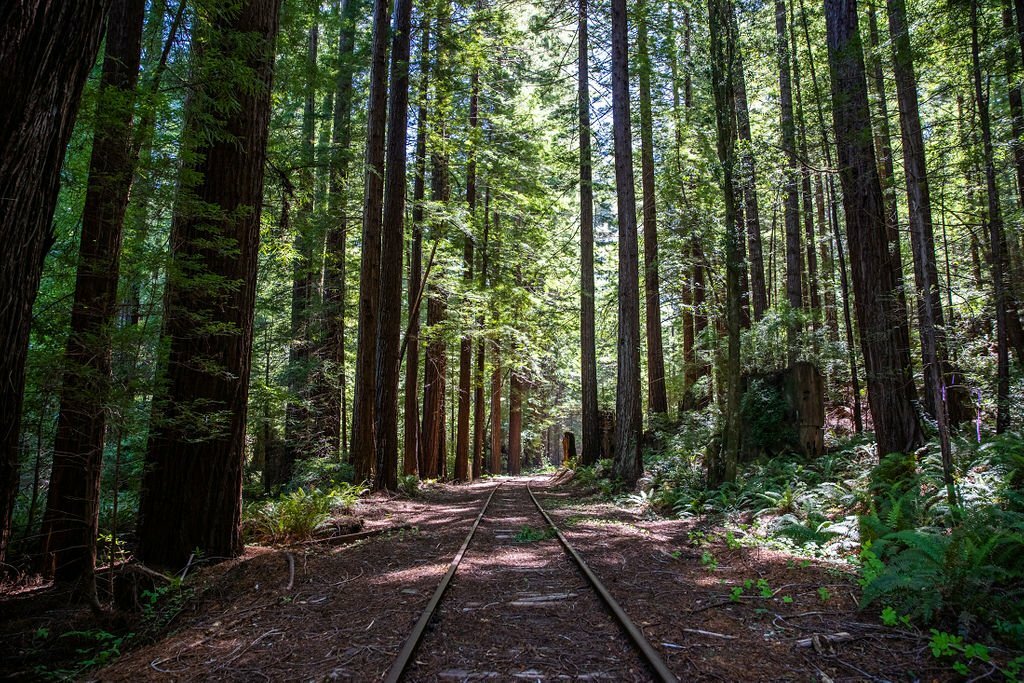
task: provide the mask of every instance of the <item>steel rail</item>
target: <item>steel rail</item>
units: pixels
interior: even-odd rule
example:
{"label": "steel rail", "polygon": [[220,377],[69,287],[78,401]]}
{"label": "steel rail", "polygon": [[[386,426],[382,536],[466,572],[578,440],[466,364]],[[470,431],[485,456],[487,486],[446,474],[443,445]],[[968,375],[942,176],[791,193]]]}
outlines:
{"label": "steel rail", "polygon": [[411,633],[405,642],[399,654],[388,672],[385,683],[397,683],[401,678],[424,634],[427,626],[433,616],[440,601],[464,556],[482,519],[492,500],[495,492],[501,487],[501,482],[492,489],[462,545],[450,564],[446,573],[437,587],[430,601],[424,610]]}
{"label": "steel rail", "polygon": [[677,683],[678,679],[669,669],[655,649],[614,598],[567,539],[538,501],[528,483],[527,490],[533,502],[554,532],[562,546],[575,562],[629,637],[640,652],[653,673],[664,683]]}

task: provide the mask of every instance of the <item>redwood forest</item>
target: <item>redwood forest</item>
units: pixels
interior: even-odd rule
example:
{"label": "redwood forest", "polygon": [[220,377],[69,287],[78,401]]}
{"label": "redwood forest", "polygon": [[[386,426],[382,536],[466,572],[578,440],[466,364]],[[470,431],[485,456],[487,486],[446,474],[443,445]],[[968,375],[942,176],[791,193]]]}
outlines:
{"label": "redwood forest", "polygon": [[3,0],[0,24],[0,680],[261,680],[1024,681],[1024,0]]}

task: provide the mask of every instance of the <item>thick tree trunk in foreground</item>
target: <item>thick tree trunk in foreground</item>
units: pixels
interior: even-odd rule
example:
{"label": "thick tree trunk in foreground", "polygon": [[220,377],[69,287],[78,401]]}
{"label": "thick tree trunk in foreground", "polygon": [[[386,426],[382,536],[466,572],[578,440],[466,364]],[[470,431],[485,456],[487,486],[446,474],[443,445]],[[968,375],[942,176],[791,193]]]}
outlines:
{"label": "thick tree trunk in foreground", "polygon": [[380,284],[382,209],[384,178],[385,132],[387,105],[387,42],[389,31],[388,0],[374,0],[373,23],[365,163],[359,302],[359,318],[351,452],[355,481],[370,480],[375,459],[375,407],[378,316]]}
{"label": "thick tree trunk in foreground", "polygon": [[0,4],[0,92],[5,100],[0,112],[0,198],[0,243],[4,244],[0,270],[0,562],[4,561],[10,537],[12,512],[18,489],[18,444],[32,307],[37,293],[45,256],[52,239],[52,220],[60,185],[60,174],[65,148],[73,128],[83,85],[96,57],[110,0],[83,0],[71,3],[60,0],[35,0]]}
{"label": "thick tree trunk in foreground", "polygon": [[647,15],[647,1],[638,4],[638,37],[637,41],[639,82],[639,95],[641,130],[641,167],[644,255],[647,370],[648,380],[648,411],[654,414],[667,414],[667,399],[665,381],[665,368],[662,331],[659,274],[653,128],[653,118],[651,102],[651,68],[648,44]]}
{"label": "thick tree trunk in foreground", "polygon": [[641,475],[643,467],[639,444],[642,422],[642,403],[640,389],[639,270],[630,108],[628,56],[628,26],[625,0],[612,0],[612,99],[615,167],[619,232],[618,243],[618,364],[616,413],[616,445],[613,473],[629,487],[633,487]]}
{"label": "thick tree trunk in foreground", "polygon": [[727,318],[728,356],[726,362],[726,396],[723,419],[723,452],[708,463],[708,479],[711,486],[735,480],[740,444],[740,399],[742,390],[740,378],[740,322],[741,310],[740,273],[743,267],[741,256],[742,233],[737,224],[733,173],[736,146],[734,77],[735,19],[731,2],[727,0],[709,0],[709,19],[711,46],[711,62],[715,104],[718,156],[722,166],[722,188],[725,207],[726,308]]}
{"label": "thick tree trunk in foreground", "polygon": [[580,147],[580,166],[581,314],[580,323],[581,363],[582,461],[584,465],[593,465],[599,458],[600,445],[596,356],[594,258],[594,222],[590,110],[589,65],[588,0],[579,0],[578,21],[578,104]]}
{"label": "thick tree trunk in foreground", "polygon": [[[155,401],[140,504],[139,554],[145,561],[167,566],[181,566],[197,548],[208,558],[237,556],[241,551],[241,489],[260,222],[274,52],[280,0],[249,0],[236,9],[211,13],[209,22],[193,27],[193,73],[197,89],[219,78],[216,88],[237,98],[239,106],[222,115],[216,95],[194,95],[187,106],[184,140],[190,159],[197,159],[181,180],[172,231],[172,261],[165,298],[164,336],[170,347],[164,373],[165,387]],[[207,44],[221,47],[215,59],[207,57]],[[238,74],[239,83],[224,83],[225,74]],[[223,284],[210,287],[211,274]]]}
{"label": "thick tree trunk in foreground", "polygon": [[884,203],[871,139],[866,77],[855,0],[825,0],[827,36],[832,88],[833,121],[837,145],[859,327],[868,383],[869,400],[875,425],[875,435],[880,457],[892,452],[908,453],[921,443],[922,433],[913,404],[914,390],[911,369],[905,359],[910,337],[905,313],[899,294],[898,266],[889,249]]}
{"label": "thick tree trunk in foreground", "polygon": [[409,64],[411,41],[412,0],[396,0],[392,47],[386,155],[386,175],[382,232],[376,375],[375,435],[376,439],[376,465],[374,489],[397,489],[398,447],[398,389],[401,366],[400,351],[401,340],[402,292],[407,154],[406,150],[409,94]]}
{"label": "thick tree trunk in foreground", "polygon": [[85,580],[84,593],[95,597],[94,575],[98,527],[101,465],[105,438],[106,410],[110,389],[111,355],[110,328],[114,321],[124,220],[133,175],[132,126],[136,84],[138,80],[146,0],[117,0],[111,9],[100,88],[87,191],[82,218],[82,233],[71,327],[65,354],[65,368],[47,505],[42,524],[42,571],[62,582]]}

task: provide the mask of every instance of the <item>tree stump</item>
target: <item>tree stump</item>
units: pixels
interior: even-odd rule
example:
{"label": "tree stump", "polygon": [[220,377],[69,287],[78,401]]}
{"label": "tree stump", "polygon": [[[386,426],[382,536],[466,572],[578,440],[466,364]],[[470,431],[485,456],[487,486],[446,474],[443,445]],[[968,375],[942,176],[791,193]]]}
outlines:
{"label": "tree stump", "polygon": [[566,431],[563,435],[562,442],[563,457],[562,462],[563,466],[571,460],[575,460],[577,456],[574,433],[570,431]]}
{"label": "tree stump", "polygon": [[615,445],[614,437],[615,431],[615,414],[613,410],[600,410],[599,415],[600,445],[599,454],[601,459],[609,459],[613,458]]}
{"label": "tree stump", "polygon": [[823,376],[813,364],[805,362],[799,362],[792,365],[786,374],[785,387],[786,396],[791,408],[795,413],[799,442],[806,455],[817,457],[823,453],[824,449],[823,427],[825,418],[824,397],[824,383]]}

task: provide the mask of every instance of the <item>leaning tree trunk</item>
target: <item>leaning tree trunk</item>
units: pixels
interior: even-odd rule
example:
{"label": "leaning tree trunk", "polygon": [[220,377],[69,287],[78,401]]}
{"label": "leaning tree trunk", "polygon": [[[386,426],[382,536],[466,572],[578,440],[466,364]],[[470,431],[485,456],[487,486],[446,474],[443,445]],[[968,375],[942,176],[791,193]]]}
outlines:
{"label": "leaning tree trunk", "polygon": [[0,8],[0,88],[5,104],[0,110],[0,198],[0,241],[4,246],[0,263],[0,426],[0,563],[4,560],[10,536],[13,509],[18,490],[19,433],[32,308],[40,282],[44,258],[53,238],[52,221],[60,186],[60,173],[65,149],[75,123],[81,92],[97,53],[110,0],[83,0],[71,3],[58,0],[6,2]]}
{"label": "leaning tree trunk", "polygon": [[641,476],[643,467],[639,443],[642,424],[640,383],[639,276],[637,233],[630,108],[628,57],[628,26],[625,0],[612,0],[612,101],[614,149],[619,231],[618,242],[618,364],[614,474],[631,488]]}
{"label": "leaning tree trunk", "polygon": [[582,442],[581,461],[587,466],[597,462],[600,451],[600,435],[596,356],[594,262],[594,222],[590,109],[588,31],[588,0],[579,0],[578,21],[578,104],[580,147],[579,169],[580,173],[581,307],[580,330],[581,354],[581,395]]}
{"label": "leaning tree trunk", "polygon": [[[193,26],[193,78],[197,91],[186,106],[183,158],[193,160],[181,178],[171,237],[172,259],[165,296],[164,338],[169,347],[162,374],[166,381],[155,400],[140,503],[139,554],[145,561],[168,566],[181,566],[197,548],[207,557],[232,557],[241,553],[241,489],[260,222],[274,52],[280,0],[250,0],[237,7],[209,13],[208,20]],[[239,106],[224,109],[222,93],[230,93]],[[211,44],[219,45],[216,56],[209,54]],[[215,92],[203,91],[215,82]]]}
{"label": "leaning tree trunk", "polygon": [[647,0],[638,3],[638,33],[637,46],[638,56],[640,121],[641,135],[641,176],[643,203],[644,257],[648,392],[648,410],[655,414],[664,414],[668,411],[665,379],[665,368],[662,331],[659,275],[653,125],[653,116],[651,102],[651,67],[648,43],[647,18]]}
{"label": "leaning tree trunk", "polygon": [[382,207],[384,180],[385,131],[387,108],[387,42],[389,31],[388,0],[374,0],[373,23],[365,163],[359,302],[359,319],[355,384],[353,406],[353,428],[351,444],[351,458],[356,482],[370,479],[375,459],[374,416],[377,367],[377,343],[381,253]]}
{"label": "leaning tree trunk", "polygon": [[146,0],[117,0],[111,9],[100,88],[86,196],[82,219],[82,234],[70,332],[65,353],[65,367],[47,505],[42,524],[42,572],[60,582],[84,581],[83,594],[95,600],[95,568],[100,496],[100,479],[111,374],[111,332],[116,308],[119,266],[125,214],[133,175],[133,110],[140,63]]}
{"label": "leaning tree trunk", "polygon": [[380,284],[378,317],[375,420],[376,454],[375,489],[395,490],[397,486],[398,446],[398,389],[401,366],[400,356],[405,200],[406,196],[407,136],[409,89],[409,64],[411,41],[412,0],[397,0],[393,33],[386,153],[386,174],[382,231]]}
{"label": "leaning tree trunk", "polygon": [[826,0],[826,22],[833,105],[833,124],[837,145],[857,314],[879,457],[892,452],[908,453],[922,442],[922,433],[914,407],[912,371],[905,359],[910,340],[906,312],[899,295],[898,265],[890,252],[882,193],[870,132],[871,128],[862,45],[858,28],[856,0]]}

